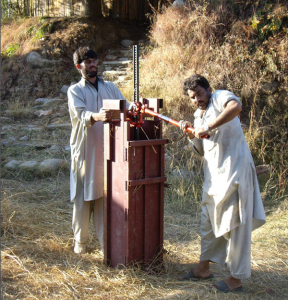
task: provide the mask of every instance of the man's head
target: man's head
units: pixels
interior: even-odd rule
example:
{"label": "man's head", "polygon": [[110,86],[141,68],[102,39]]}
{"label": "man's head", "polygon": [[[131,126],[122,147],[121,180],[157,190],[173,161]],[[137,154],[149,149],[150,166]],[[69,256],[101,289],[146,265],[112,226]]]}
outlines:
{"label": "man's head", "polygon": [[93,50],[88,47],[80,47],[74,52],[73,56],[73,60],[76,67],[82,75],[83,77],[87,79],[96,78],[97,74],[97,66],[98,62],[97,57],[97,53]]}
{"label": "man's head", "polygon": [[206,78],[198,74],[195,74],[189,77],[190,78],[185,79],[182,85],[183,94],[189,96],[193,104],[194,105],[202,110],[206,110],[207,107],[209,103],[212,92],[212,90]]}

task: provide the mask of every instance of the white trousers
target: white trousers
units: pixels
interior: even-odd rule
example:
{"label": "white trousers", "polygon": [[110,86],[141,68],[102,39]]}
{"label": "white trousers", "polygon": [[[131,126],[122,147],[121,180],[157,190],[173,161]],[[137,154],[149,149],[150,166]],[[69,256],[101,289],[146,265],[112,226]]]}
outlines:
{"label": "white trousers", "polygon": [[89,225],[92,212],[93,214],[93,220],[95,229],[100,245],[102,252],[104,248],[104,199],[100,198],[96,200],[90,201],[84,201],[82,196],[78,197],[77,195],[74,202],[73,210],[72,227],[74,234],[74,240],[80,243],[84,243],[88,241],[88,237]]}
{"label": "white trousers", "polygon": [[237,227],[224,235],[216,238],[213,231],[207,207],[206,205],[202,205],[201,220],[201,250],[200,261],[204,261],[209,260],[223,265],[226,263],[230,270],[230,272],[233,277],[241,280],[249,278],[251,275],[251,242],[252,222],[253,204],[251,200],[251,203],[247,203],[247,214],[246,223]]}

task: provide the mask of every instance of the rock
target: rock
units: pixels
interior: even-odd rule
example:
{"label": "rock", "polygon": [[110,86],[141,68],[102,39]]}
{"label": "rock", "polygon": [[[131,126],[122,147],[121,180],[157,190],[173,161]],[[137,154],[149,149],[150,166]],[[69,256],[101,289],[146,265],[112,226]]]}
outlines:
{"label": "rock", "polygon": [[180,169],[174,169],[173,171],[173,175],[177,177],[179,177],[188,178],[188,179],[192,177],[193,174],[191,174],[193,173],[186,170]]}
{"label": "rock", "polygon": [[19,139],[22,141],[28,141],[29,139],[29,137],[28,136],[24,136]]}
{"label": "rock", "polygon": [[20,168],[19,167],[22,163],[22,162],[15,160],[13,160],[9,162],[4,166],[8,169],[13,170]]}
{"label": "rock", "polygon": [[172,5],[175,7],[180,7],[185,5],[185,1],[183,0],[175,0]]}
{"label": "rock", "polygon": [[46,98],[37,98],[35,101],[35,103],[40,103],[45,104],[49,103],[53,101],[63,101],[63,98],[54,98],[50,99]]}
{"label": "rock", "polygon": [[14,128],[10,125],[5,125],[7,126],[2,126],[2,130],[5,131],[9,131],[13,129]]}
{"label": "rock", "polygon": [[124,76],[127,77],[127,72],[125,71],[115,71],[111,70],[113,71],[107,71],[103,72],[102,76],[104,77],[102,78],[108,78],[108,80],[111,80],[116,79],[120,76]]}
{"label": "rock", "polygon": [[63,99],[67,97],[67,94],[65,93],[60,92],[59,95],[59,97]]}
{"label": "rock", "polygon": [[121,41],[121,45],[124,47],[128,48],[132,45],[137,43],[133,40],[125,39]]}
{"label": "rock", "polygon": [[118,59],[120,60],[118,61],[128,61],[130,59],[127,57],[123,57]]}
{"label": "rock", "polygon": [[270,82],[265,83],[261,86],[262,90],[262,92],[269,95],[273,94],[277,91],[280,84],[279,82],[274,81],[269,83]]}
{"label": "rock", "polygon": [[5,123],[9,123],[12,122],[12,119],[8,117],[1,116],[0,118],[1,122],[1,124]]}
{"label": "rock", "polygon": [[28,54],[26,59],[27,63],[29,63],[35,67],[38,68],[47,68],[55,66],[55,64],[59,61],[53,60],[49,60],[44,58],[38,53],[34,51]]}
{"label": "rock", "polygon": [[69,123],[67,124],[55,124],[47,125],[47,128],[51,129],[58,128],[69,128],[73,126]]}
{"label": "rock", "polygon": [[42,93],[43,92],[43,88],[39,87],[35,87],[34,90],[37,92],[41,92]]}
{"label": "rock", "polygon": [[56,152],[60,152],[61,151],[61,147],[60,147],[57,145],[53,145],[48,149],[51,151]]}
{"label": "rock", "polygon": [[132,63],[132,61],[131,60],[127,60],[125,61],[104,61],[103,64],[106,69],[106,67],[107,65],[113,67],[122,67],[120,66],[124,67],[126,66],[130,63]]}
{"label": "rock", "polygon": [[52,109],[50,110],[46,110],[48,111],[40,110],[33,113],[38,116],[38,117],[43,116],[51,115],[52,113]]}
{"label": "rock", "polygon": [[40,164],[39,171],[42,172],[53,172],[57,171],[66,164],[65,160],[61,159],[48,159],[44,161]]}
{"label": "rock", "polygon": [[23,163],[20,165],[21,170],[22,169],[34,169],[38,166],[38,162],[36,161],[27,161]]}
{"label": "rock", "polygon": [[108,54],[106,57],[108,59],[114,60],[118,57],[117,56]]}
{"label": "rock", "polygon": [[128,57],[128,56],[131,57],[133,56],[131,50],[120,50],[121,55]]}
{"label": "rock", "polygon": [[265,164],[267,165],[262,165],[256,166],[256,173],[257,175],[264,174],[269,174],[270,172],[270,165],[269,165]]}
{"label": "rock", "polygon": [[70,153],[71,149],[71,146],[69,145],[67,146],[65,146],[65,151],[69,151]]}
{"label": "rock", "polygon": [[60,90],[61,93],[67,94],[67,92],[69,88],[69,86],[65,85],[64,84]]}

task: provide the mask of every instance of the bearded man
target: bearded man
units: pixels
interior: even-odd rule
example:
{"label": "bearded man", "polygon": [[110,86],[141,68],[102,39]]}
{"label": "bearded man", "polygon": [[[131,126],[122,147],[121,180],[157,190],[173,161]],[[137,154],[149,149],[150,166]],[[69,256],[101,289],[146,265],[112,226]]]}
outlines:
{"label": "bearded man", "polygon": [[197,74],[195,74],[183,81],[183,93],[191,99],[193,105],[197,107],[194,117],[194,124],[195,130],[194,135],[186,130],[186,126],[191,126],[190,122],[180,120],[180,127],[188,136],[194,152],[204,156],[203,164],[204,176],[204,181],[201,208],[201,252],[199,264],[187,274],[178,279],[183,280],[197,280],[213,278],[209,268],[211,262],[228,265],[230,272],[229,276],[211,286],[212,290],[227,292],[243,291],[242,280],[249,278],[251,274],[251,232],[265,223],[265,214],[256,174],[254,162],[243,133],[238,115],[242,109],[241,100],[228,90],[218,90],[213,93],[209,83],[206,78]]}
{"label": "bearded man", "polygon": [[85,253],[89,227],[90,217],[93,211],[94,224],[96,232],[102,252],[104,247],[103,234],[104,228],[103,213],[104,163],[104,157],[103,122],[108,121],[111,117],[111,112],[107,110],[102,110],[103,103],[103,99],[125,99],[122,94],[112,82],[104,81],[97,76],[97,53],[93,50],[87,47],[81,47],[73,53],[73,58],[75,66],[82,76],[81,80],[76,84],[69,87],[68,94],[68,103],[72,129],[70,141],[71,149],[70,199],[74,203],[73,210],[72,227],[74,234],[74,253]]}

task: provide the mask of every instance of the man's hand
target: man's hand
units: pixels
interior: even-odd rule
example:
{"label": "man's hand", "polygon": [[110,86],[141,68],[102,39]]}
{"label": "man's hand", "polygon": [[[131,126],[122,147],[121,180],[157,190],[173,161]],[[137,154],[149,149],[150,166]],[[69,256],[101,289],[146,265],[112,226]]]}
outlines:
{"label": "man's hand", "polygon": [[179,121],[179,125],[180,129],[184,132],[182,133],[186,133],[190,139],[194,138],[195,136],[195,132],[192,133],[186,130],[187,127],[191,127],[192,126],[190,122],[188,121],[181,120]]}
{"label": "man's hand", "polygon": [[105,122],[110,120],[112,116],[112,115],[111,111],[102,109],[100,109],[99,113],[93,113],[92,116],[91,120],[93,125],[96,122],[101,121]]}
{"label": "man's hand", "polygon": [[199,139],[207,138],[208,135],[209,137],[209,133],[210,133],[208,129],[208,131],[203,128],[205,127],[199,127],[195,129],[195,136]]}

